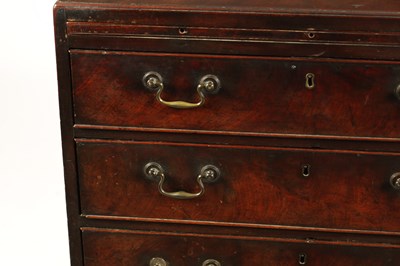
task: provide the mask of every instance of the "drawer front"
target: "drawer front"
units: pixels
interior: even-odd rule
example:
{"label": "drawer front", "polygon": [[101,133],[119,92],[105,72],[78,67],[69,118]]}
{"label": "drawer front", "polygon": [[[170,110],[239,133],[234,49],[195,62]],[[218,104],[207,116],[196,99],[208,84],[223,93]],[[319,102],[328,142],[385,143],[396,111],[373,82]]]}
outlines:
{"label": "drawer front", "polygon": [[[185,223],[195,220],[200,223],[210,222],[279,225],[369,230],[400,231],[400,212],[396,211],[400,208],[400,193],[389,182],[392,176],[400,183],[400,157],[392,154],[337,152],[327,152],[312,150],[299,150],[213,145],[190,145],[167,143],[142,143],[115,141],[77,140],[78,168],[80,186],[81,210],[84,215],[97,215],[130,217],[137,220],[158,219],[172,220]],[[160,193],[159,186],[160,175],[146,177],[144,168],[151,162],[159,164],[164,174],[164,182],[161,186],[165,193],[183,190],[193,194],[201,191],[198,177],[205,183],[205,175],[201,174],[204,166],[213,165],[220,173],[220,178],[213,183],[204,184],[204,194],[189,200],[171,198]],[[177,193],[171,196],[183,196]]]}
{"label": "drawer front", "polygon": [[[400,253],[398,248],[361,247],[333,245],[312,244],[301,241],[289,243],[261,239],[252,239],[203,235],[183,235],[163,233],[149,233],[83,228],[83,237],[85,265],[90,266],[130,265],[141,266],[156,266],[155,261],[157,257],[160,266],[166,265],[175,266],[181,265],[206,266],[236,266],[269,265],[273,266],[280,265],[366,265],[376,266],[383,265],[398,265],[400,261]],[[169,264],[161,264],[164,262]],[[154,264],[151,264],[152,259]]]}
{"label": "drawer front", "polygon": [[[332,60],[309,61],[297,59],[282,59],[235,56],[211,56],[137,53],[127,52],[104,52],[71,50],[71,57],[75,118],[75,123],[81,125],[136,127],[158,130],[185,130],[271,134],[296,134],[365,137],[383,137],[398,138],[400,134],[400,103],[395,92],[400,82],[400,65],[394,63],[380,64],[370,61],[361,62]],[[152,83],[155,88],[151,91],[143,83],[143,77],[149,72],[157,72],[164,88],[158,97],[164,101],[183,101],[194,104],[204,102],[203,106],[187,109],[178,109],[170,107],[156,99],[160,83]],[[207,87],[199,80],[210,74],[214,75],[219,79],[221,87],[215,94],[205,93]],[[197,91],[199,84],[202,93],[203,97]],[[400,99],[400,87],[396,94]]]}

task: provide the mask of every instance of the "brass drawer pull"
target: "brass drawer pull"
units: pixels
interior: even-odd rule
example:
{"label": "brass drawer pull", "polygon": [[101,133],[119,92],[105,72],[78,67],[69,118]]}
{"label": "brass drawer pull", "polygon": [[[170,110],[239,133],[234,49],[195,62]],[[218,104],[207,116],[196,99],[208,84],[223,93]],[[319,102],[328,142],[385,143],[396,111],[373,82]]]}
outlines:
{"label": "brass drawer pull", "polygon": [[205,97],[204,92],[208,93],[213,94],[217,93],[221,87],[220,81],[217,76],[211,75],[207,75],[202,77],[197,87],[197,91],[200,98],[200,101],[196,103],[192,103],[183,101],[166,101],[161,98],[161,94],[164,88],[163,80],[160,74],[152,71],[145,74],[142,80],[145,87],[151,90],[156,90],[157,91],[156,95],[156,99],[161,103],[169,107],[183,109],[193,108],[202,106],[205,102]]}
{"label": "brass drawer pull", "polygon": [[200,191],[196,193],[191,193],[184,191],[168,192],[163,189],[163,185],[165,181],[165,176],[164,171],[160,164],[154,162],[150,162],[145,165],[144,170],[145,176],[151,180],[158,181],[158,189],[161,194],[168,197],[178,199],[191,199],[199,197],[204,194],[205,190],[203,182],[207,183],[211,183],[216,181],[220,176],[220,170],[215,166],[211,165],[207,165],[202,168],[199,175],[197,177],[197,182],[200,187]]}
{"label": "brass drawer pull", "polygon": [[161,258],[155,257],[157,258],[152,258],[149,263],[149,266],[168,266],[169,264],[162,258]]}
{"label": "brass drawer pull", "polygon": [[395,190],[400,191],[400,172],[396,172],[398,173],[395,173],[391,176],[390,181],[391,186],[395,189]]}

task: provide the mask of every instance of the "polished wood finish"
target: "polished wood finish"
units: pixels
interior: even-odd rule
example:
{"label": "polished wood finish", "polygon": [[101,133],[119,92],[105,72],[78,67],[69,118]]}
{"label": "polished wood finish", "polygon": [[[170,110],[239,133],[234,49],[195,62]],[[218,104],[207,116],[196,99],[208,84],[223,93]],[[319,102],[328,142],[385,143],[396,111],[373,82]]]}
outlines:
{"label": "polished wood finish", "polygon": [[130,36],[128,39],[126,36],[102,35],[95,34],[82,36],[71,35],[70,40],[71,48],[75,48],[95,50],[113,50],[130,51],[159,52],[161,53],[167,51],[161,47],[167,47],[168,52],[181,53],[185,53],[238,55],[273,56],[286,56],[290,54],[295,57],[306,57],[310,59],[323,57],[328,58],[369,59],[380,60],[400,60],[400,50],[398,45],[360,45],[352,43],[348,44],[337,44],[313,42],[309,43],[288,41],[284,42],[270,41],[248,40],[223,39],[185,38],[160,38],[158,37],[150,38],[146,36]]}
{"label": "polished wood finish", "polygon": [[106,35],[143,36],[149,35],[162,37],[201,38],[207,39],[216,38],[224,38],[242,40],[256,39],[259,41],[266,41],[270,40],[279,41],[301,41],[311,43],[316,41],[321,42],[349,43],[366,44],[372,45],[381,44],[387,44],[398,45],[400,38],[400,34],[396,32],[384,32],[378,35],[371,35],[370,33],[362,32],[330,31],[318,30],[300,30],[296,31],[277,29],[256,29],[218,28],[201,27],[167,26],[131,25],[126,25],[106,24],[98,22],[69,22],[67,25],[67,31],[69,35],[80,35],[89,34]]}
{"label": "polished wood finish", "polygon": [[400,8],[396,0],[387,0],[384,5],[380,2],[373,0],[343,0],[336,2],[317,0],[311,0],[307,1],[299,0],[280,0],[278,4],[276,1],[271,1],[249,0],[245,2],[239,0],[229,1],[229,5],[226,0],[174,0],[170,1],[166,0],[61,0],[62,3],[79,3],[81,5],[85,3],[97,6],[102,6],[108,4],[112,6],[129,6],[141,8],[149,8],[180,9],[190,10],[194,9],[207,10],[225,10],[233,12],[237,11],[241,12],[254,11],[261,13],[265,12],[279,12],[288,11],[292,13],[302,12],[319,13],[331,12],[335,14],[345,14],[364,13],[374,15],[387,14],[398,15]]}
{"label": "polished wood finish", "polygon": [[[250,1],[194,0],[61,0],[55,5],[54,12],[65,179],[72,265],[148,265],[153,256],[165,257],[172,265],[201,265],[205,259],[219,259],[223,265],[300,265],[299,254],[307,254],[307,265],[400,265],[399,193],[389,183],[390,177],[399,171],[400,145],[400,103],[395,91],[400,82],[400,5],[397,0],[341,0],[337,1],[317,0]],[[155,94],[144,87],[141,80],[146,71],[158,71],[164,79],[165,89],[162,96],[167,100],[197,101],[196,85],[204,74],[215,74],[221,79],[222,89],[216,95],[207,95],[205,105],[193,110],[175,110],[162,105],[155,99]],[[222,171],[222,178],[215,183],[205,185],[205,194],[196,199],[184,201],[167,198],[157,191],[157,182],[144,178],[143,167],[149,161],[157,161],[165,169],[167,180],[164,188],[169,191],[182,190],[196,192],[199,188],[195,180],[202,166],[212,163]],[[315,75],[315,88],[305,88],[305,77],[309,72]],[[303,165],[311,166],[309,177],[302,174]]]}
{"label": "polished wood finish", "polygon": [[76,157],[74,141],[72,108],[71,82],[70,77],[71,74],[69,65],[68,44],[66,32],[66,13],[65,9],[59,8],[54,8],[55,38],[57,62],[58,83],[60,116],[61,116],[61,128],[65,183],[65,187],[67,198],[67,203],[69,234],[71,261],[71,265],[78,266],[83,266],[82,255],[81,235],[78,229],[80,225],[79,193],[76,172]]}
{"label": "polished wood finish", "polygon": [[368,265],[372,266],[379,265],[396,265],[400,258],[400,250],[391,248],[361,247],[350,245],[328,245],[324,243],[309,243],[305,240],[301,241],[256,237],[241,238],[228,236],[224,237],[204,234],[183,234],[125,231],[101,230],[90,228],[83,228],[83,236],[85,259],[85,266],[132,265],[147,266],[152,258],[160,257],[174,266],[200,265],[208,259],[216,259],[223,265],[235,266],[250,265],[264,265],[269,266],[282,265],[303,265],[299,262],[305,262],[305,265],[362,265]]}
{"label": "polished wood finish", "polygon": [[205,2],[196,0],[194,1],[120,1],[89,3],[90,1],[79,1],[79,8],[75,7],[77,3],[68,1],[59,3],[70,9],[67,15],[67,24],[70,48],[89,49],[139,51],[215,54],[286,56],[365,59],[400,60],[399,39],[400,19],[397,2],[381,4],[374,0],[363,3],[351,1],[337,1],[333,4],[326,1],[289,1],[284,3],[267,1],[231,1],[222,5],[213,1]]}
{"label": "polished wood finish", "polygon": [[[400,171],[400,155],[377,153],[282,149],[216,145],[189,145],[170,143],[143,143],[112,141],[93,141],[79,140],[77,144],[78,168],[80,179],[82,213],[86,215],[132,216],[138,218],[172,219],[184,222],[189,220],[238,223],[267,224],[331,228],[397,231],[400,214],[392,211],[400,208],[399,193],[390,186],[389,181],[391,175]],[[206,184],[206,193],[197,199],[183,201],[167,198],[157,191],[157,182],[148,180],[144,174],[144,166],[150,162],[158,162],[166,170],[166,180],[165,189],[169,191],[184,190],[194,192],[199,190],[196,178],[203,166],[211,164],[221,168],[221,177],[216,183]],[[309,165],[308,176],[304,176],[303,165]]]}
{"label": "polished wood finish", "polygon": [[[398,137],[400,130],[400,102],[394,92],[400,81],[400,65],[392,63],[382,63],[371,61],[347,61],[325,60],[311,62],[294,58],[290,60],[285,59],[230,56],[212,56],[161,54],[77,51],[73,50],[71,54],[72,77],[75,109],[75,123],[81,124],[200,130],[207,131],[277,133],[319,135],[335,135],[377,137]],[[164,106],[156,101],[154,92],[148,90],[142,83],[142,78],[148,71],[156,71],[163,77],[165,85],[163,97],[170,100],[198,101],[196,88],[202,76],[209,74],[216,75],[222,82],[222,89],[216,94],[207,96],[204,108],[188,110],[177,110]],[[311,90],[305,87],[307,73],[313,73],[315,77],[315,88]]]}

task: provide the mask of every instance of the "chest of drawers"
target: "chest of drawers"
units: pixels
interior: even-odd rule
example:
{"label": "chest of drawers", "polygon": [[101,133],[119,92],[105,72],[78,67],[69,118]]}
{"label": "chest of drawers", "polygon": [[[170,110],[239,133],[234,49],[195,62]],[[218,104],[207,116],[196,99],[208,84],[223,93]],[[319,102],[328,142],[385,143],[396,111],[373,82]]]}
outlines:
{"label": "chest of drawers", "polygon": [[70,240],[71,264],[75,266],[148,265],[152,266],[293,265],[400,265],[400,5],[397,0],[284,1],[214,1],[67,0],[57,2],[54,9],[61,120]]}

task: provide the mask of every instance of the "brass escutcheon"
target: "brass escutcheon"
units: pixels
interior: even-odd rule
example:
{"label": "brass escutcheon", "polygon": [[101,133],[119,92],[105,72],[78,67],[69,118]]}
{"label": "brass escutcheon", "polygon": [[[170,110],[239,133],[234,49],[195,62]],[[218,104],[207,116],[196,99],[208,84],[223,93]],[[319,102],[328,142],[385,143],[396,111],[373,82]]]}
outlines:
{"label": "brass escutcheon", "polygon": [[305,87],[308,89],[313,89],[315,86],[315,75],[312,73],[307,73],[305,77]]}
{"label": "brass escutcheon", "polygon": [[299,261],[298,259],[299,265],[306,265],[307,263],[307,255],[303,253],[299,254]]}
{"label": "brass escutcheon", "polygon": [[302,176],[305,177],[309,177],[311,173],[311,166],[309,164],[306,164],[302,165]]}

